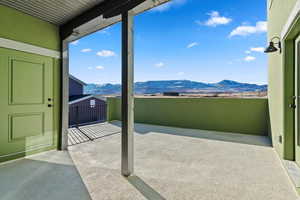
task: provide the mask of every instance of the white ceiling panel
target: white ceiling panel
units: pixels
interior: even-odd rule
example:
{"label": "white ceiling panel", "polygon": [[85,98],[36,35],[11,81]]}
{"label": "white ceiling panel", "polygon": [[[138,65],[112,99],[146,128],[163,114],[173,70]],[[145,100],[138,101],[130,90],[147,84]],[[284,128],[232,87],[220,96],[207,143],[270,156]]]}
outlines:
{"label": "white ceiling panel", "polygon": [[32,16],[36,17],[54,24],[59,25],[63,24],[71,19],[76,16],[87,10],[104,1],[105,0],[0,0],[0,5],[5,5],[11,7],[28,14]]}

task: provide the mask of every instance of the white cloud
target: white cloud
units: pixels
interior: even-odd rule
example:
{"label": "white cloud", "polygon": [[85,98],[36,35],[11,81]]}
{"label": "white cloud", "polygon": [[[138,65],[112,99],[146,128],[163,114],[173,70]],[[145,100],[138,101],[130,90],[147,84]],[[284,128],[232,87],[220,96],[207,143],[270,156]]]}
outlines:
{"label": "white cloud", "polygon": [[85,48],[87,49],[83,49],[80,51],[84,53],[87,52],[91,52],[93,50],[89,48]]}
{"label": "white cloud", "polygon": [[96,66],[95,68],[98,70],[103,70],[105,68],[102,66]]}
{"label": "white cloud", "polygon": [[233,19],[229,18],[219,15],[221,14],[217,11],[213,11],[207,15],[211,16],[210,17],[206,22],[202,23],[198,21],[197,22],[198,24],[203,25],[214,27],[215,27],[219,25],[224,25],[229,24],[232,20]]}
{"label": "white cloud", "polygon": [[168,2],[168,3],[163,4],[152,9],[152,11],[155,11],[162,12],[170,9],[171,5],[172,2]]}
{"label": "white cloud", "polygon": [[109,57],[116,56],[116,53],[110,50],[104,50],[97,52],[97,55],[103,57]]}
{"label": "white cloud", "polygon": [[172,0],[172,1],[165,3],[152,9],[152,11],[163,12],[168,10],[172,7],[175,6],[184,5],[182,4],[186,3],[187,0]]}
{"label": "white cloud", "polygon": [[186,74],[183,72],[178,72],[177,74],[178,76],[182,76]]}
{"label": "white cloud", "polygon": [[230,33],[229,37],[238,36],[246,36],[252,34],[263,33],[267,32],[267,22],[265,21],[258,21],[255,26],[243,25],[236,28]]}
{"label": "white cloud", "polygon": [[265,48],[263,47],[251,47],[250,49],[245,51],[246,54],[251,54],[253,52],[264,53]]}
{"label": "white cloud", "polygon": [[103,34],[109,35],[111,33],[109,31],[110,27],[108,27],[99,31],[98,32],[98,33]]}
{"label": "white cloud", "polygon": [[188,43],[187,48],[190,48],[200,45],[196,42],[194,42],[189,44]]}
{"label": "white cloud", "polygon": [[160,62],[154,65],[159,68],[160,68],[165,66],[166,65],[162,62]]}
{"label": "white cloud", "polygon": [[251,50],[250,51],[254,52],[258,52],[262,53],[266,50],[265,49],[264,47],[253,47],[249,49]]}
{"label": "white cloud", "polygon": [[77,45],[79,42],[79,40],[76,40],[70,43],[72,45]]}
{"label": "white cloud", "polygon": [[246,56],[244,59],[244,61],[249,62],[256,60],[256,57],[250,56]]}

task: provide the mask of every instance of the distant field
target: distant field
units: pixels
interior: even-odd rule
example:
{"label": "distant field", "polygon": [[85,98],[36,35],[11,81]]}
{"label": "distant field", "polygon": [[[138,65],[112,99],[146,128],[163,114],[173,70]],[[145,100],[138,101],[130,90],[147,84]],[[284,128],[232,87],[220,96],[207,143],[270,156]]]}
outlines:
{"label": "distant field", "polygon": [[[264,92],[249,92],[231,93],[204,93],[194,94],[196,93],[190,94],[180,94],[180,96],[163,96],[162,94],[140,95],[135,95],[135,97],[142,98],[267,98],[267,91],[262,91]],[[98,96],[112,97],[121,96],[119,95],[100,95]]]}

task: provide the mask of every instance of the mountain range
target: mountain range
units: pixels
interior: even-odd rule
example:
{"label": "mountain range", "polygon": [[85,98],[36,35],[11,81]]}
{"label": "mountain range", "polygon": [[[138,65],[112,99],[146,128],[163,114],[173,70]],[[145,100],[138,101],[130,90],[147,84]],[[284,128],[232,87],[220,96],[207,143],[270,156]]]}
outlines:
{"label": "mountain range", "polygon": [[[248,92],[258,92],[267,91],[267,85],[261,85],[246,83],[242,83],[235,81],[229,80],[225,80],[215,83],[206,83],[187,80],[165,80],[163,81],[155,81],[137,82],[134,84],[135,90],[135,94],[154,94],[166,92],[192,93],[220,93],[227,92],[225,93]],[[116,94],[120,94],[121,90],[121,84],[113,84],[107,83],[109,84],[88,84],[84,89],[84,94],[96,94],[103,95]]]}

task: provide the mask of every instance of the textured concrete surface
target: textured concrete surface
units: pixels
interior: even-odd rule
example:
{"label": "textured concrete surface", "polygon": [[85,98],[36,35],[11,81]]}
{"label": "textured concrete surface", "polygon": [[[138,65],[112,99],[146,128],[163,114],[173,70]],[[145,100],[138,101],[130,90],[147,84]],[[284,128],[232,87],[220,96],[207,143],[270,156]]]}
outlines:
{"label": "textured concrete surface", "polygon": [[[7,200],[137,200],[159,200],[163,199],[174,200],[297,200],[297,195],[293,186],[282,166],[267,137],[235,134],[147,125],[141,124],[136,124],[135,143],[135,175],[127,178],[120,175],[121,139],[120,134],[109,135],[96,140],[76,145],[70,147],[69,152],[63,152],[53,151],[40,154],[16,161],[0,165],[0,200]],[[106,130],[120,130],[120,123],[106,124],[100,127]]]}
{"label": "textured concrete surface", "polygon": [[68,153],[69,152],[48,151],[50,152],[43,153],[23,159],[6,163],[0,165],[0,199],[3,200],[87,200],[91,199],[89,194],[81,178]]}
{"label": "textured concrete surface", "polygon": [[[80,173],[86,186],[93,200],[127,199],[132,200],[148,199],[153,200],[165,199],[178,200],[276,200],[297,200],[297,194],[280,161],[266,137],[235,134],[157,126],[136,124],[135,145],[135,176],[125,178],[120,175],[120,134],[114,135],[70,147],[70,154]],[[115,123],[116,129],[121,124]]]}
{"label": "textured concrete surface", "polygon": [[104,137],[106,136],[120,133],[121,129],[119,127],[112,124],[106,123],[97,123],[99,124],[95,124],[83,126],[71,128],[68,129],[68,142],[69,146],[75,145],[93,140]]}
{"label": "textured concrete surface", "polygon": [[289,176],[297,189],[300,189],[300,169],[298,165],[297,166],[296,162],[287,160],[282,160],[283,165],[286,169]]}

